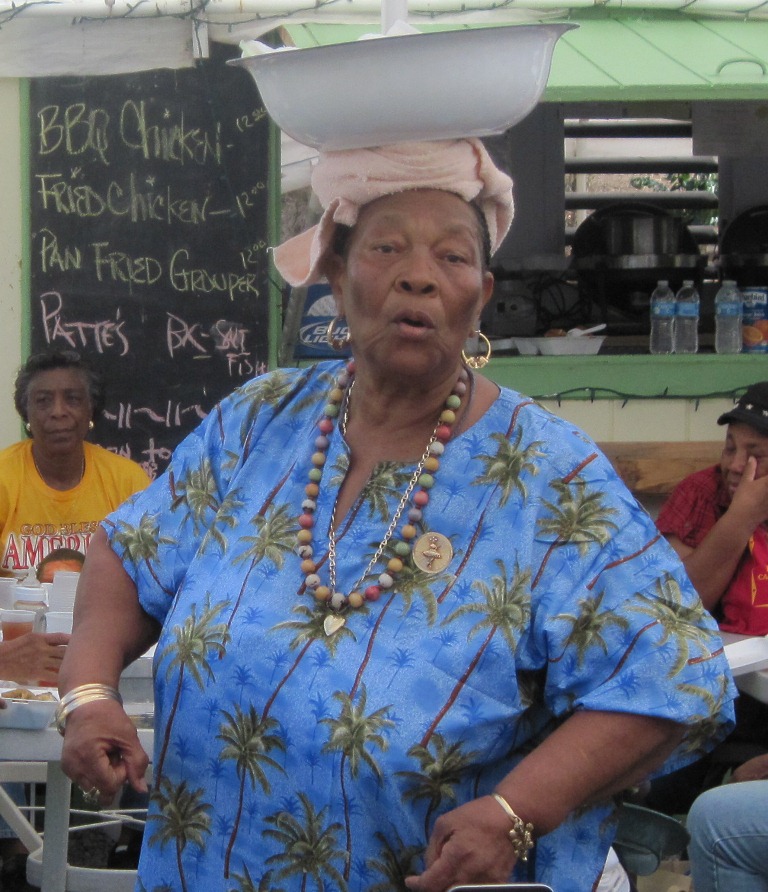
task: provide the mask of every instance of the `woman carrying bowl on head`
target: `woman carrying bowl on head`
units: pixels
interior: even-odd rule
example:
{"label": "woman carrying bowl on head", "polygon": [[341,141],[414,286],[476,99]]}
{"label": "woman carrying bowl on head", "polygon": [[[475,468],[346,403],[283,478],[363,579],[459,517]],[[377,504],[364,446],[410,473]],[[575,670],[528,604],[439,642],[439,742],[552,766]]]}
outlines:
{"label": "woman carrying bowl on head", "polygon": [[142,791],[147,760],[115,691],[122,666],[156,640],[154,784],[139,873],[142,889],[277,889],[404,890],[442,892],[452,885],[534,877],[564,892],[588,892],[598,880],[613,833],[616,794],[662,764],[678,765],[728,732],[734,691],[715,626],[702,609],[678,561],[588,438],[531,401],[477,373],[478,361],[462,352],[494,287],[488,263],[512,222],[512,185],[476,139],[322,153],[312,183],[325,212],[318,226],[275,249],[277,269],[295,286],[329,279],[339,312],[328,339],[351,349],[354,359],[268,373],[233,393],[178,447],[166,475],[104,522],[85,560],[72,640],[61,672],[63,767],[74,781],[106,803],[126,778]]}

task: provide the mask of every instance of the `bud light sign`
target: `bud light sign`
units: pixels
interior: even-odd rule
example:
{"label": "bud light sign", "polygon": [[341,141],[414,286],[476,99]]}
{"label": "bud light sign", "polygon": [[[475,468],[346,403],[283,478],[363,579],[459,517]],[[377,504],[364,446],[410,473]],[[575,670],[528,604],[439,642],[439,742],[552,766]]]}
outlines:
{"label": "bud light sign", "polygon": [[[312,285],[308,290],[301,324],[294,352],[295,358],[340,358],[349,355],[349,350],[337,351],[330,346],[327,338],[329,327],[336,314],[336,307],[329,285]],[[344,339],[348,332],[346,321],[341,318],[334,327],[333,336],[337,339]]]}

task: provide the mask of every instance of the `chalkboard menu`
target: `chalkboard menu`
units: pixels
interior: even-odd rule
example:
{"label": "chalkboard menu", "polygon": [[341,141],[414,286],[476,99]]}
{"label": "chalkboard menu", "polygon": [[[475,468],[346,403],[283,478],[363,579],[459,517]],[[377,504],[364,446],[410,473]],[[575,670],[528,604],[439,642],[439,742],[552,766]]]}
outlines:
{"label": "chalkboard menu", "polygon": [[76,349],[104,376],[107,394],[106,412],[94,431],[94,441],[142,464],[153,477],[165,467],[174,447],[227,393],[266,367],[268,344],[267,244],[268,120],[251,77],[244,70],[224,64],[234,49],[213,45],[211,57],[190,70],[159,70],[119,76],[40,78],[30,82],[31,350]]}

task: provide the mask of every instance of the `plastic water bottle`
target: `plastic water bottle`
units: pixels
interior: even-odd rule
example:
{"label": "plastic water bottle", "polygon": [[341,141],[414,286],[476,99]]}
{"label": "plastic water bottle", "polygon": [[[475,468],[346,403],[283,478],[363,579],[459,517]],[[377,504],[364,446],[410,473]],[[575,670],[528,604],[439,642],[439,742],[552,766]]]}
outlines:
{"label": "plastic water bottle", "polygon": [[742,294],[734,280],[723,280],[722,284],[715,297],[715,349],[718,354],[733,354],[740,353],[742,349],[742,319],[743,311]]}
{"label": "plastic water bottle", "polygon": [[684,280],[682,286],[676,296],[676,313],[674,331],[674,352],[681,354],[695,354],[698,350],[699,294],[692,280]]}
{"label": "plastic water bottle", "polygon": [[675,301],[675,296],[669,285],[667,280],[660,280],[651,295],[650,301],[651,321],[649,349],[651,354],[670,354],[674,351]]}

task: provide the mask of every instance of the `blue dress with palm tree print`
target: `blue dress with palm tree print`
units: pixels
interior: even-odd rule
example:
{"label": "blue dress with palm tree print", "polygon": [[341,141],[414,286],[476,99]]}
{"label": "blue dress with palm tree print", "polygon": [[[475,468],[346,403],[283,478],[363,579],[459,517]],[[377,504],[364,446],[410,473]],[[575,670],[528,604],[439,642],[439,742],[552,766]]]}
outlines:
{"label": "blue dress with palm tree print", "polygon": [[[280,370],[255,379],[223,402],[178,448],[166,473],[105,521],[110,540],[137,585],[142,606],[163,625],[155,656],[156,730],[154,785],[137,890],[385,892],[404,889],[403,878],[420,870],[426,841],[440,813],[490,791],[518,760],[575,709],[607,710],[670,718],[688,725],[686,738],[666,767],[682,765],[723,737],[730,728],[734,691],[714,622],[702,609],[677,559],[588,438],[530,400],[504,389],[484,417],[448,444],[421,526],[449,537],[454,555],[447,569],[432,575],[407,564],[392,590],[348,615],[346,626],[329,637],[322,628],[326,612],[306,591],[294,544],[319,418],[339,364],[331,361],[306,370]],[[518,865],[519,879],[529,872],[563,892],[590,892],[599,874],[614,830],[614,807],[607,803],[584,810],[538,842],[529,865]],[[414,467],[382,462],[341,525],[337,553],[339,588],[355,583],[380,541]],[[327,534],[337,486],[349,463],[346,443],[333,432],[316,511],[315,557],[327,582]]]}

